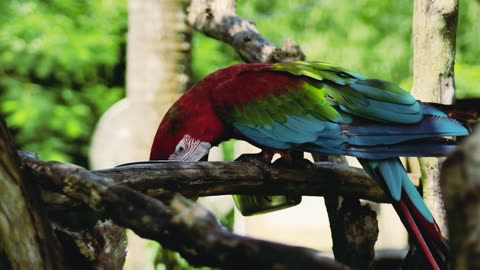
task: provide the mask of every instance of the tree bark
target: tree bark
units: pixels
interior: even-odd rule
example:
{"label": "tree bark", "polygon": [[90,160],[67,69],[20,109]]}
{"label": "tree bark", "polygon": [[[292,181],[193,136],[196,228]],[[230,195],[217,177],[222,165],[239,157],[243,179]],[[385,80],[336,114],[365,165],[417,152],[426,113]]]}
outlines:
{"label": "tree bark", "polygon": [[206,35],[222,41],[232,46],[239,54],[245,62],[284,62],[296,60],[304,60],[305,56],[299,46],[292,39],[287,39],[282,48],[278,48],[260,34],[257,29],[254,23],[243,19],[236,15],[236,0],[192,0],[189,9],[188,20],[194,29]]}
{"label": "tree bark", "polygon": [[453,269],[461,270],[474,269],[480,269],[480,222],[480,192],[480,126],[476,130],[470,137],[466,138],[457,151],[447,158],[442,167],[441,174],[441,186],[444,196],[448,219],[450,247],[453,261]]}
{"label": "tree bark", "polygon": [[[322,196],[334,193],[347,196],[353,196],[378,202],[384,202],[388,201],[382,189],[375,184],[363,170],[345,165],[326,162],[315,163],[309,171],[304,168],[283,168],[274,164],[269,166],[258,166],[251,162],[152,162],[154,163],[136,164],[92,172],[99,176],[106,177],[123,186],[131,188],[150,196],[165,200],[171,199],[176,192],[188,197],[193,198],[201,196],[209,196],[235,194],[281,195],[294,194],[312,196]],[[59,193],[48,179],[37,178],[44,189],[42,196],[49,210],[70,210],[80,207],[79,203]],[[56,166],[57,162],[44,162],[37,159],[27,152],[19,152],[23,161],[30,160],[30,166],[35,166],[34,161],[50,166]]]}
{"label": "tree bark", "polygon": [[[447,104],[453,103],[455,91],[454,78],[454,67],[455,55],[456,35],[458,12],[458,0],[415,0],[414,5],[413,32],[414,56],[413,62],[414,68],[414,79],[412,93],[416,98],[426,102],[433,102]],[[445,222],[445,211],[439,185],[439,165],[442,162],[435,158],[421,158],[420,163],[423,177],[422,182],[426,202],[442,230],[445,234],[447,229]]]}
{"label": "tree bark", "polygon": [[26,175],[20,170],[20,163],[16,152],[13,146],[13,141],[2,119],[0,117],[0,237],[0,254],[4,254],[7,258],[8,263],[10,268],[19,270],[28,269],[43,269],[47,270],[60,269],[64,269],[62,254],[58,243],[53,235],[51,227],[47,219],[46,214],[40,201],[39,190],[35,181],[26,181]]}
{"label": "tree bark", "polygon": [[30,155],[22,158],[32,173],[40,177],[47,178],[60,190],[67,195],[86,204],[90,208],[104,213],[118,224],[131,229],[141,236],[158,241],[165,247],[178,251],[194,265],[201,265],[231,269],[345,269],[342,265],[335,262],[331,259],[321,257],[317,251],[308,248],[296,247],[264,241],[236,235],[221,227],[213,214],[204,208],[191,202],[180,195],[175,195],[168,208],[162,202],[151,197],[117,184],[109,178],[101,177],[83,168],[74,165],[55,162],[45,163]]}
{"label": "tree bark", "polygon": [[328,212],[332,237],[333,247],[332,247],[336,260],[354,269],[373,269],[375,261],[375,253],[374,246],[377,240],[379,231],[376,212],[372,210],[368,204],[362,206],[358,197],[350,196],[339,196],[335,194],[330,196],[325,196],[325,201]]}
{"label": "tree bark", "polygon": [[[336,260],[354,269],[372,269],[375,261],[375,251],[374,247],[378,237],[379,230],[376,212],[372,210],[368,204],[362,206],[360,200],[361,196],[357,194],[342,194],[338,192],[329,192],[324,197],[325,204],[328,214],[333,245],[332,249]],[[312,155],[316,161],[321,160],[327,160],[337,164],[347,166],[348,164],[344,156],[328,156]],[[373,188],[380,190],[382,189],[370,179]]]}

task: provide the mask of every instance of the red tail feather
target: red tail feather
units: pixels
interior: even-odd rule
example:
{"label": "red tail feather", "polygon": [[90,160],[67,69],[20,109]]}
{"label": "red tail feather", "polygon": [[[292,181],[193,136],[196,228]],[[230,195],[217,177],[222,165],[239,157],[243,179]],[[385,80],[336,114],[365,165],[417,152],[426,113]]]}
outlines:
{"label": "red tail feather", "polygon": [[404,195],[402,195],[402,200],[405,204],[413,218],[418,224],[422,232],[422,233],[427,234],[432,237],[432,241],[433,240],[437,243],[442,243],[443,241],[443,237],[441,233],[440,229],[438,225],[435,221],[431,223],[423,217],[423,216],[417,209],[414,205],[413,203],[408,196]]}
{"label": "red tail feather", "polygon": [[423,215],[419,212],[405,193],[403,193],[400,201],[394,203],[394,207],[408,231],[413,236],[416,243],[423,253],[426,259],[433,269],[447,269],[446,255],[448,251],[439,228],[435,221],[431,223],[423,217]]}

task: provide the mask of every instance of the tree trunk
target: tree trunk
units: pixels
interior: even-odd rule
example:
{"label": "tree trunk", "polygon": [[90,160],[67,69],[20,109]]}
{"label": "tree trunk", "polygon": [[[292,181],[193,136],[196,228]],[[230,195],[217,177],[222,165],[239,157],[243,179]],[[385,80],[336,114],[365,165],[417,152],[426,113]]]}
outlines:
{"label": "tree trunk", "polygon": [[40,202],[39,190],[35,181],[25,181],[25,176],[20,169],[20,164],[15,150],[13,146],[13,141],[2,119],[0,117],[0,238],[0,257],[5,256],[5,259],[0,259],[5,265],[0,262],[0,268],[5,269],[40,269],[38,270],[64,269],[62,255],[58,243],[54,237],[49,223],[46,219],[46,214]]}
{"label": "tree trunk", "polygon": [[183,73],[190,70],[190,30],[185,21],[185,3],[181,0],[131,0],[129,4],[129,23],[127,57],[127,89],[126,98],[117,103],[104,114],[100,120],[93,137],[92,146],[90,155],[91,165],[94,169],[111,167],[128,162],[148,159],[151,145],[156,130],[160,121],[170,106],[186,89],[189,82],[189,74]]}
{"label": "tree trunk", "polygon": [[[456,35],[458,11],[458,0],[416,0],[414,4],[413,32],[414,54],[414,81],[412,90],[412,94],[417,98],[425,102],[434,102],[448,104],[453,103],[455,90],[454,85],[454,68]],[[439,165],[441,160],[434,158],[421,158],[420,163],[422,170],[422,180],[424,195],[426,202],[442,230],[446,235],[445,212],[443,202],[440,191],[439,182]]]}
{"label": "tree trunk", "polygon": [[[111,167],[128,162],[148,159],[152,141],[159,123],[170,106],[187,88],[190,81],[191,65],[190,49],[191,31],[186,22],[186,7],[188,3],[183,0],[130,0],[129,5],[129,24],[127,54],[127,86],[126,97],[111,108],[103,115],[97,127],[93,137],[90,157],[91,165],[94,169]],[[125,264],[133,269],[145,269],[147,262],[135,254],[144,254],[146,242],[129,233],[129,256]],[[141,260],[135,261],[136,257]]]}
{"label": "tree trunk", "polygon": [[476,269],[480,269],[480,224],[478,221],[480,218],[480,197],[478,193],[480,189],[480,127],[477,127],[476,131],[462,143],[458,150],[445,161],[442,168],[441,181],[442,191],[445,197],[445,203],[448,215],[449,232],[453,264],[453,269],[461,270]]}

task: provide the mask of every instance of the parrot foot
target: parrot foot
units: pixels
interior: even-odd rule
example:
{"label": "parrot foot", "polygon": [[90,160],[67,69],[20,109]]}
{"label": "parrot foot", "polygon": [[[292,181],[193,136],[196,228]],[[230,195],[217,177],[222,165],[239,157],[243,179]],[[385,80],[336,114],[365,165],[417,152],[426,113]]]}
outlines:
{"label": "parrot foot", "polygon": [[303,158],[299,159],[292,159],[280,158],[274,162],[273,165],[279,167],[285,168],[298,169],[310,171],[314,169],[314,164],[310,161],[306,159]]}
{"label": "parrot foot", "polygon": [[254,163],[256,165],[262,167],[262,168],[271,164],[271,156],[267,155],[265,155],[262,151],[261,153],[251,154],[243,154],[236,159],[235,161],[248,162]]}
{"label": "parrot foot", "polygon": [[[276,211],[296,205],[301,202],[301,195],[292,194],[290,195],[233,195],[235,204],[243,216],[248,216]],[[260,153],[254,154],[243,154],[235,160],[237,161],[253,163],[255,165],[265,172],[268,172],[274,152],[266,150],[264,150]],[[271,181],[268,176],[265,181]]]}

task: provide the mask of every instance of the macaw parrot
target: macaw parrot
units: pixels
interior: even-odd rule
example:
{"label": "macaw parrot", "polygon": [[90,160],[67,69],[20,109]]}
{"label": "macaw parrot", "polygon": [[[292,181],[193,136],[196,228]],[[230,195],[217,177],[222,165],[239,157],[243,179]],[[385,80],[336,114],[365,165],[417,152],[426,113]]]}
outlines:
{"label": "macaw parrot", "polygon": [[469,132],[467,128],[438,109],[418,101],[406,91],[386,81],[365,78],[359,74],[322,62],[302,62],[241,64],[216,71],[199,82],[171,106],[160,124],[152,144],[150,160],[198,161],[207,156],[211,147],[231,138],[245,140],[262,149],[264,153],[299,151],[328,155],[349,155],[357,158],[371,178],[385,190],[406,228],[411,233],[434,270],[444,266],[434,248],[443,245],[441,233],[432,215],[401,164],[399,157],[442,156],[454,150],[456,144],[441,138],[448,136],[467,136]]}

